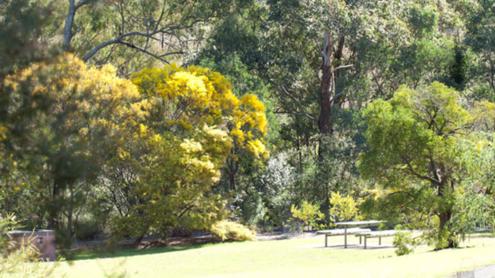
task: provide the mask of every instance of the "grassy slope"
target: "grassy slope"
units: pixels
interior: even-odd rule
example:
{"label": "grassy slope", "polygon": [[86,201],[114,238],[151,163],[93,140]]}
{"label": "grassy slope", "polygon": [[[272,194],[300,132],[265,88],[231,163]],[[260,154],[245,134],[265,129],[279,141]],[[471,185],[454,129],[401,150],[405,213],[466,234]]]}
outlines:
{"label": "grassy slope", "polygon": [[[469,270],[481,266],[495,263],[495,238],[473,238],[464,244],[469,247],[433,252],[426,246],[420,248],[412,255],[396,257],[392,248],[387,248],[363,250],[355,247],[347,249],[337,248],[322,248],[324,238],[319,236],[312,238],[272,241],[216,244],[175,249],[167,248],[139,251],[122,251],[107,258],[91,258],[96,255],[82,256],[70,265],[62,264],[58,270],[58,274],[66,273],[68,277],[101,277],[106,273],[125,273],[132,277],[283,277],[441,277],[462,270]],[[344,238],[339,237],[330,239],[330,244],[342,244]],[[391,238],[384,241],[384,245],[390,245]],[[371,240],[370,245],[376,246],[375,240]]]}

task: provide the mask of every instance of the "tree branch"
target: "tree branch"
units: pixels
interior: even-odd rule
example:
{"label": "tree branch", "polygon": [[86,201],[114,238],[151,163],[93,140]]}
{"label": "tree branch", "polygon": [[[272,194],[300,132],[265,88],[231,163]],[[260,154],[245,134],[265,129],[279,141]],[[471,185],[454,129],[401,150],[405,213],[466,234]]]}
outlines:
{"label": "tree branch", "polygon": [[429,176],[423,175],[417,172],[408,160],[404,159],[403,158],[403,163],[405,163],[410,173],[420,179],[426,180],[430,182],[435,184],[439,184],[441,182]]}
{"label": "tree branch", "polygon": [[89,4],[92,0],[80,0],[75,6],[75,8],[76,10],[85,5]]}
{"label": "tree branch", "polygon": [[117,43],[124,45],[133,49],[135,49],[156,59],[167,64],[169,64],[169,62],[162,57],[164,57],[176,54],[180,54],[183,53],[179,51],[177,52],[172,52],[160,55],[157,55],[143,48],[137,46],[131,43],[123,41],[117,41]]}
{"label": "tree branch", "polygon": [[345,65],[339,66],[335,68],[335,71],[343,69],[346,69],[354,67],[354,65],[352,64],[348,64],[350,65]]}

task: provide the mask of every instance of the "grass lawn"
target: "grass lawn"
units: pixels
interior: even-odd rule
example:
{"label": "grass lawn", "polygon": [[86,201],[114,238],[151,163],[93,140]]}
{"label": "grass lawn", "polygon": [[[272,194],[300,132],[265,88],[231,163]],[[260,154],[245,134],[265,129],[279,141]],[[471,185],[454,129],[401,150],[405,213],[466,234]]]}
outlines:
{"label": "grass lawn", "polygon": [[[473,237],[464,243],[463,248],[435,252],[426,246],[419,247],[413,254],[400,257],[396,256],[393,248],[377,248],[377,239],[372,239],[368,242],[371,249],[364,250],[355,246],[347,249],[340,247],[323,248],[323,236],[282,240],[197,245],[171,248],[160,248],[145,250],[124,250],[111,254],[80,254],[73,262],[60,264],[56,271],[56,277],[64,274],[68,277],[103,277],[107,274],[125,274],[129,277],[297,277],[444,277],[459,271],[468,270],[495,263],[495,238],[487,237]],[[329,245],[338,245],[343,243],[343,237],[334,237],[329,240]],[[386,238],[382,244],[390,246],[392,238]],[[350,237],[350,243],[356,243],[357,239]]]}

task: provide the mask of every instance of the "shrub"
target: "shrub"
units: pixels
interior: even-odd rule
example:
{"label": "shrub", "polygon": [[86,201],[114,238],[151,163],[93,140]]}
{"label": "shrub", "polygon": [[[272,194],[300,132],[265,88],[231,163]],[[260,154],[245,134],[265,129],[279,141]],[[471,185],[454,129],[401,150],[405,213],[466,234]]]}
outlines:
{"label": "shrub", "polygon": [[413,252],[415,247],[417,244],[416,240],[413,238],[411,232],[403,231],[401,231],[396,234],[394,238],[393,243],[396,248],[395,253],[399,256],[405,255],[409,254]]}
{"label": "shrub", "polygon": [[95,239],[98,235],[102,233],[102,230],[100,226],[97,222],[95,218],[89,218],[89,217],[81,220],[77,223],[77,227],[75,232],[77,240],[88,240]]}
{"label": "shrub", "polygon": [[309,227],[309,229],[316,227],[319,220],[323,219],[324,215],[319,210],[318,206],[310,203],[306,201],[303,201],[300,207],[297,207],[293,205],[291,207],[291,211],[293,218],[297,219],[303,222],[306,227]]}
{"label": "shrub", "polygon": [[222,241],[240,241],[255,240],[255,232],[243,225],[235,222],[223,220],[224,221],[219,221],[212,225],[210,231],[214,236]]}
{"label": "shrub", "polygon": [[336,192],[332,192],[330,198],[330,203],[332,206],[330,210],[330,214],[336,222],[341,221],[353,220],[358,214],[358,210],[356,201],[350,196],[343,196]]}

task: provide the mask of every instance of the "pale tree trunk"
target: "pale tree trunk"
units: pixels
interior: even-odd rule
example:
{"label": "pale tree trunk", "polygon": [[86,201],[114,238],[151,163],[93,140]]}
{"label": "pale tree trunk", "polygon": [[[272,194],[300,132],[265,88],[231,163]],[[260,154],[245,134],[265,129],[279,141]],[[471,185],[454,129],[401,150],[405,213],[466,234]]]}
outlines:
{"label": "pale tree trunk", "polygon": [[318,121],[319,133],[318,162],[318,176],[316,180],[317,184],[318,194],[323,194],[323,201],[321,209],[325,215],[326,222],[330,221],[329,209],[330,205],[329,199],[330,191],[328,184],[328,174],[333,169],[329,169],[325,160],[329,157],[331,151],[329,146],[332,140],[334,119],[332,117],[333,110],[341,106],[344,100],[344,96],[341,92],[337,92],[336,82],[339,77],[338,71],[349,66],[341,67],[345,40],[344,36],[340,35],[337,44],[329,31],[324,34],[324,39],[322,53],[322,64],[321,69],[322,73],[320,87],[320,99],[319,97],[320,112]]}
{"label": "pale tree trunk", "polygon": [[332,107],[331,98],[334,92],[335,88],[334,61],[333,49],[334,45],[333,39],[330,33],[326,32],[324,36],[324,42],[322,52],[322,64],[321,69],[322,73],[320,87],[320,99],[319,97],[320,112],[318,121],[319,133],[318,166],[318,170],[316,180],[318,194],[323,194],[323,201],[321,209],[325,215],[326,222],[329,222],[330,218],[329,211],[330,205],[328,196],[329,194],[328,182],[324,174],[327,172],[325,160],[328,156],[328,144],[331,139],[332,129],[332,123],[331,119]]}
{"label": "pale tree trunk", "polygon": [[71,51],[72,47],[71,43],[74,35],[73,31],[74,27],[74,22],[77,10],[83,6],[88,4],[92,1],[90,0],[79,0],[76,4],[76,0],[67,0],[69,1],[69,5],[66,18],[65,19],[63,39],[63,50],[66,51]]}
{"label": "pale tree trunk", "polygon": [[335,90],[335,84],[334,61],[334,57],[333,52],[334,44],[332,36],[327,32],[324,37],[324,43],[322,53],[322,67],[321,65],[322,74],[320,88],[320,112],[318,121],[319,131],[321,135],[332,134],[331,119],[331,110],[332,106],[331,101],[332,96]]}

